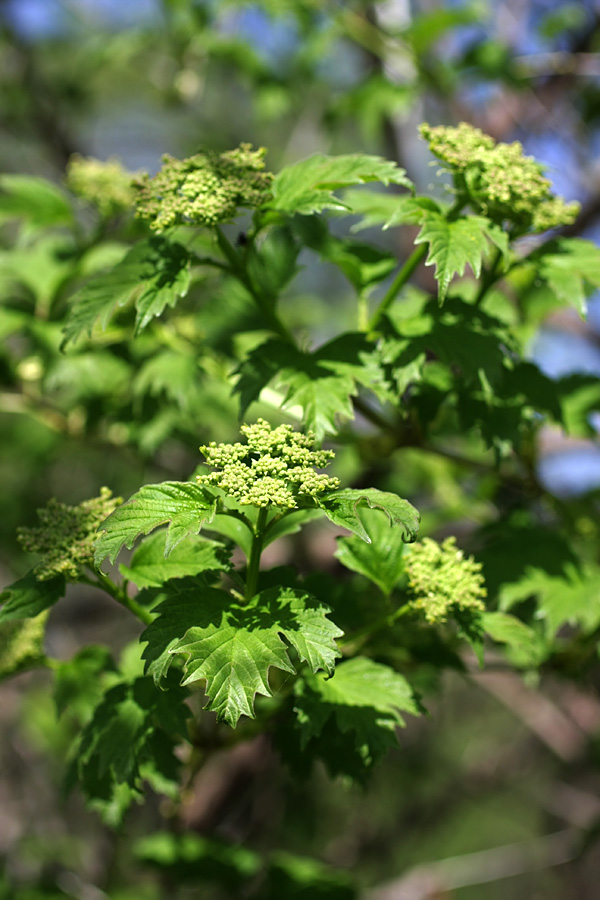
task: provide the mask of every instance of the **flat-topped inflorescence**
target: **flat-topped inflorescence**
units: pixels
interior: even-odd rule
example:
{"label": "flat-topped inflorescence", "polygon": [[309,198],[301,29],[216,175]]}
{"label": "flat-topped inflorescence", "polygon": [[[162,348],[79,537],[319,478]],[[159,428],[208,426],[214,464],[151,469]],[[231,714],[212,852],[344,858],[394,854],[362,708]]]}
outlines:
{"label": "flat-topped inflorescence", "polygon": [[255,208],[269,198],[273,174],[264,171],[266,148],[252,149],[251,144],[242,144],[237,148],[227,152],[204,151],[182,160],[167,155],[163,156],[163,166],[153,178],[146,174],[134,181],[137,194],[136,216],[148,220],[152,229],[159,232],[176,224],[214,225],[231,220],[236,214],[238,207]]}
{"label": "flat-topped inflorescence", "polygon": [[200,449],[209,464],[218,470],[208,474],[197,476],[199,483],[219,487],[243,505],[253,505],[259,507],[273,506],[296,509],[299,500],[317,497],[322,492],[335,489],[339,486],[339,480],[314,470],[326,467],[335,456],[332,450],[314,450],[315,437],[313,433],[303,434],[296,432],[288,425],[281,425],[274,429],[264,419],[259,419],[254,425],[242,425],[241,430],[248,443],[222,444],[212,443]]}
{"label": "flat-topped inflorescence", "polygon": [[35,577],[41,581],[45,581],[61,574],[69,581],[78,581],[84,567],[94,568],[94,542],[97,537],[98,526],[122,503],[122,498],[114,497],[108,488],[102,487],[99,497],[87,500],[74,507],[70,506],[52,498],[44,508],[38,510],[39,527],[19,527],[18,532],[18,540],[25,550],[41,554],[42,558],[34,567]]}
{"label": "flat-topped inflorescence", "polygon": [[106,161],[74,154],[69,161],[65,178],[65,184],[72,193],[95,206],[104,218],[132,209],[135,201],[135,192],[132,180],[140,174],[127,171],[115,156]]}
{"label": "flat-topped inflorescence", "polygon": [[470,203],[476,210],[498,220],[505,220],[514,224],[521,234],[530,230],[538,232],[573,223],[579,211],[579,203],[566,203],[563,198],[554,195],[551,190],[551,183],[543,174],[543,167],[531,157],[524,155],[520,142],[498,143],[479,129],[463,122],[458,127],[421,125],[420,132],[427,142],[432,153],[445,163],[444,168],[453,175],[456,192],[467,195]]}
{"label": "flat-topped inflorescence", "polygon": [[477,613],[485,610],[484,599],[487,595],[481,570],[482,566],[471,557],[465,557],[462,551],[456,547],[455,537],[448,537],[440,544],[429,538],[425,538],[413,545],[410,552],[405,556],[405,566],[408,577],[410,594],[415,598],[411,600],[412,608],[422,612],[427,622],[434,624],[444,623],[452,615]]}

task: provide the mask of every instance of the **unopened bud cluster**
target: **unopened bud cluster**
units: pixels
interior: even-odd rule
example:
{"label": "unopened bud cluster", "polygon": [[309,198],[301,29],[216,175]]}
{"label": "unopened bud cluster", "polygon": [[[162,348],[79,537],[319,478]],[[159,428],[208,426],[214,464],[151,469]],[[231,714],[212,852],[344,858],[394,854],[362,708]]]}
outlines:
{"label": "unopened bud cluster", "polygon": [[428,537],[413,545],[410,552],[405,558],[405,566],[408,576],[410,593],[415,597],[411,602],[412,608],[422,612],[427,622],[434,624],[444,623],[450,615],[465,613],[476,613],[486,609],[483,600],[487,595],[481,570],[481,564],[470,557],[466,557],[456,546],[454,537],[447,537],[441,545]]}
{"label": "unopened bud cluster", "polygon": [[136,180],[136,216],[149,220],[152,230],[161,231],[175,224],[213,225],[231,220],[236,214],[238,207],[256,208],[270,196],[272,174],[264,171],[266,149],[251,150],[251,144],[241,144],[238,148],[226,152],[204,151],[181,161],[167,154],[163,158],[163,166],[154,178],[146,174]]}
{"label": "unopened bud cluster", "polygon": [[524,155],[522,146],[518,141],[510,144],[496,142],[480,130],[466,123],[462,123],[457,127],[421,125],[420,133],[428,141],[431,152],[446,164],[446,169],[452,173],[457,191],[467,193],[471,203],[477,210],[496,219],[506,220],[517,226],[522,233],[528,230],[539,232],[574,222],[579,210],[579,203],[568,203],[551,193],[551,182],[542,175],[542,166],[531,157]]}
{"label": "unopened bud cluster", "polygon": [[90,157],[85,157],[74,153],[68,164],[65,179],[66,186],[74,194],[97,207],[102,217],[106,218],[132,208],[135,200],[135,193],[132,182],[134,174],[126,170],[116,158],[111,158],[106,162]]}
{"label": "unopened bud cluster", "polygon": [[18,539],[24,550],[41,554],[42,558],[34,568],[36,579],[43,581],[61,574],[69,581],[77,581],[84,567],[94,568],[94,557],[93,546],[98,527],[114,510],[122,502],[121,498],[112,497],[111,491],[103,486],[99,497],[87,500],[74,507],[69,506],[55,499],[51,499],[46,506],[38,511],[39,527],[22,527],[18,529]]}
{"label": "unopened bud cluster", "polygon": [[328,466],[335,454],[330,450],[313,450],[315,438],[311,432],[305,435],[297,432],[289,425],[282,425],[274,429],[264,419],[259,419],[255,425],[242,425],[241,430],[247,443],[223,444],[212,443],[200,448],[208,463],[219,471],[198,476],[198,483],[219,487],[241,504],[261,507],[274,506],[288,508],[297,508],[299,499],[315,498],[324,491],[336,489],[339,485],[339,480],[314,470]]}

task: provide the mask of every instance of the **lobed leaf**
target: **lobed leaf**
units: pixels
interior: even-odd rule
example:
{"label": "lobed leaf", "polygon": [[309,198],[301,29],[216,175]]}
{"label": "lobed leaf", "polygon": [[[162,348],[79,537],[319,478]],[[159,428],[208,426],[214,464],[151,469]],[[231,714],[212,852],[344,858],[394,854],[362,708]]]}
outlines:
{"label": "lobed leaf", "polygon": [[[574,307],[584,317],[587,311],[587,295],[595,288],[600,288],[600,249],[593,242],[579,238],[563,238],[550,243],[548,249],[541,248],[539,255],[540,260],[539,273],[559,299]],[[557,252],[546,252],[553,249]]]}
{"label": "lobed leaf", "polygon": [[282,406],[284,410],[300,405],[307,428],[315,433],[317,440],[321,440],[326,433],[337,433],[336,417],[352,418],[354,414],[351,397],[358,393],[357,382],[376,387],[378,373],[374,373],[370,358],[373,348],[363,334],[347,333],[323,345],[312,353],[302,352],[279,338],[272,338],[249,353],[238,369],[239,378],[234,391],[240,394],[242,415],[250,404],[258,399],[262,390],[272,382],[275,387],[286,391]]}
{"label": "lobed leaf", "polygon": [[71,301],[70,310],[64,330],[63,347],[79,338],[86,332],[89,337],[97,321],[105,329],[115,309],[133,300],[137,311],[135,329],[137,334],[156,316],[160,315],[166,306],[174,306],[178,299],[186,294],[189,286],[189,254],[181,244],[169,242],[165,237],[155,236],[133,246],[123,259],[109,271],[94,278],[75,294]]}
{"label": "lobed leaf", "polygon": [[372,509],[380,509],[386,514],[391,525],[400,525],[403,530],[402,537],[405,542],[413,542],[416,538],[419,526],[420,514],[409,502],[392,493],[370,488],[365,490],[355,489],[345,489],[328,492],[321,495],[318,501],[319,506],[333,523],[347,529],[367,543],[371,543],[371,539],[359,514],[360,504],[365,503]]}
{"label": "lobed leaf", "polygon": [[397,529],[391,527],[391,521],[380,510],[364,508],[361,512],[362,522],[366,524],[371,542],[369,545],[357,535],[337,538],[338,545],[335,555],[345,567],[364,576],[378,586],[384,595],[389,596],[403,574],[403,555],[405,544],[402,533]]}
{"label": "lobed leaf", "polygon": [[306,592],[283,587],[270,588],[258,594],[246,605],[237,604],[231,595],[223,591],[206,587],[190,578],[165,586],[166,599],[156,609],[157,617],[142,634],[141,640],[149,642],[143,657],[147,660],[147,670],[159,684],[169,670],[175,654],[185,656],[183,685],[188,685],[205,678],[208,708],[216,712],[218,718],[235,727],[241,715],[254,716],[254,695],[271,696],[267,670],[272,666],[291,673],[295,672],[281,635],[285,637],[312,670],[323,669],[330,674],[339,653],[334,640],[343,633],[325,617],[329,608]]}
{"label": "lobed leaf", "polygon": [[480,622],[485,633],[495,641],[507,645],[509,656],[514,665],[526,667],[536,667],[542,662],[546,654],[545,642],[539,634],[526,624],[514,616],[500,611],[482,613]]}
{"label": "lobed leaf", "polygon": [[536,597],[538,609],[537,616],[542,620],[547,637],[553,637],[564,624],[580,625],[587,634],[600,626],[600,568],[591,564],[579,570],[571,564],[566,564],[564,576],[551,575],[546,571],[532,566],[528,567],[520,580],[511,584],[505,584],[500,593],[500,608],[505,611],[518,603],[531,597]]}
{"label": "lobed leaf", "polygon": [[348,209],[347,204],[334,195],[334,191],[353,185],[369,182],[380,182],[385,185],[394,184],[403,186],[412,190],[413,186],[403,169],[398,168],[394,162],[375,156],[356,154],[343,155],[332,157],[318,154],[282,169],[274,179],[272,187],[272,198],[269,202],[268,206],[283,212],[308,215],[328,209]]}
{"label": "lobed leaf", "polygon": [[440,213],[426,210],[422,217],[422,226],[414,244],[429,243],[429,251],[425,265],[436,265],[435,277],[439,286],[439,301],[442,305],[450,283],[455,274],[463,275],[467,264],[471,267],[475,276],[480,277],[482,261],[489,249],[488,239],[492,236],[496,246],[500,240],[499,231],[487,218],[472,215],[450,220]]}
{"label": "lobed leaf", "polygon": [[308,674],[298,681],[295,690],[295,708],[303,746],[307,745],[311,738],[318,737],[329,720],[333,719],[336,727],[353,741],[367,767],[378,761],[390,747],[396,744],[396,727],[404,725],[403,711],[418,716],[423,711],[411,687],[404,677],[389,667],[364,657],[356,657],[337,665],[333,678]]}
{"label": "lobed leaf", "polygon": [[98,567],[107,556],[112,564],[124,544],[129,550],[137,538],[168,522],[164,553],[166,558],[177,544],[190,534],[197,534],[205,523],[210,523],[215,514],[217,499],[207,488],[191,482],[167,482],[144,486],[125,503],[117,508],[101,525],[95,547],[95,562]]}
{"label": "lobed leaf", "polygon": [[197,575],[204,572],[217,572],[228,571],[231,567],[231,552],[220,543],[206,539],[198,539],[186,540],[177,544],[169,554],[165,554],[167,531],[160,531],[145,539],[135,551],[129,566],[121,564],[119,570],[124,578],[132,581],[139,587],[159,587],[165,582],[171,579]]}

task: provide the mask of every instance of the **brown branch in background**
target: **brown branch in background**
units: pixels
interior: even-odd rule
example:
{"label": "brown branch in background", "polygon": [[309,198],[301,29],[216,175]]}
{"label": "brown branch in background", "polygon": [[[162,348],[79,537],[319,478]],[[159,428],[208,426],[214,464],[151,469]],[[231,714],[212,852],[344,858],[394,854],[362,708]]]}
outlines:
{"label": "brown branch in background", "polygon": [[575,858],[578,833],[577,829],[568,828],[542,837],[432,862],[416,867],[400,878],[364,893],[361,900],[446,900],[450,900],[450,892],[460,888],[489,883],[517,875],[538,871],[568,862]]}

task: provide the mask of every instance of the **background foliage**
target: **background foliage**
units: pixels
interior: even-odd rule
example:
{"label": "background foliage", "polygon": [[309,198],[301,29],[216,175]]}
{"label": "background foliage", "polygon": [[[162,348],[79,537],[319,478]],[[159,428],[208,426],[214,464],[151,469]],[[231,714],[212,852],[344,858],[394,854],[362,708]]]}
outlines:
{"label": "background foliage", "polygon": [[[482,671],[472,650],[442,640],[434,629],[419,638],[424,645],[373,649],[411,677],[430,715],[408,719],[399,747],[371,749],[385,759],[364,788],[331,777],[324,765],[297,775],[304,761],[282,728],[277,748],[251,728],[235,746],[208,714],[199,715],[194,743],[196,779],[185,785],[182,802],[173,771],[143,770],[148,757],[169,760],[169,743],[183,726],[172,701],[151,708],[161,725],[147,736],[148,701],[138,659],[123,650],[139,633],[135,620],[92,586],[76,585],[51,613],[46,630],[47,655],[63,660],[53,694],[43,669],[2,683],[2,782],[0,786],[1,897],[241,897],[269,859],[264,896],[592,898],[598,884],[598,7],[594,3],[2,2],[0,551],[3,584],[25,576],[32,560],[16,542],[17,526],[36,526],[36,510],[53,497],[67,505],[98,495],[103,484],[127,498],[143,484],[186,480],[199,463],[198,444],[237,440],[241,404],[248,421],[305,419],[337,451],[334,474],[354,488],[366,486],[406,496],[422,513],[421,535],[453,536],[483,563],[491,610],[502,611],[485,623],[494,644]],[[483,281],[451,279],[466,272],[459,224],[436,216],[434,200],[416,202],[390,163],[382,163],[376,177],[392,189],[346,188],[352,217],[341,215],[330,189],[298,190],[299,177],[277,183],[278,209],[306,213],[278,223],[261,249],[247,248],[244,270],[261,285],[260,308],[240,279],[201,263],[215,252],[213,233],[200,232],[193,246],[196,261],[190,283],[187,245],[149,236],[144,224],[125,213],[132,200],[116,169],[93,190],[79,182],[73,155],[118,156],[127,169],[156,172],[163,153],[227,152],[245,141],[268,148],[267,168],[276,173],[309,155],[375,154],[402,165],[417,191],[443,203],[447,195],[418,133],[420,123],[469,122],[499,141],[521,140],[526,150],[546,164],[555,191],[582,203],[580,217],[499,287],[485,238],[468,261],[475,270],[483,259]],[[352,594],[358,606],[340,625],[349,632],[373,598],[368,576],[383,597],[396,586],[355,535],[338,541],[316,524],[271,546],[269,565],[326,569],[331,606]],[[79,792],[64,795],[64,755],[95,706],[99,724],[93,742],[84,731],[76,764],[89,794],[101,793],[103,774],[92,761],[107,759],[111,736],[125,734],[138,750],[136,764],[156,791],[116,832],[83,807]],[[388,316],[377,314],[392,293],[397,264],[410,256],[424,212],[421,265]],[[335,685],[317,676],[295,697],[312,747],[316,699]],[[248,213],[223,230],[222,255],[245,252]],[[435,267],[422,265],[442,229],[458,241],[457,261],[437,256]],[[154,602],[160,582],[139,557],[126,561]],[[46,614],[30,620],[22,667],[34,660]],[[364,332],[377,325],[382,335],[378,365],[365,366]],[[353,762],[330,742],[329,773],[346,772]],[[323,158],[304,165],[302,183],[323,183]],[[446,303],[433,318],[423,303],[440,286]],[[14,642],[6,630],[0,663],[14,669]],[[400,716],[396,706],[379,710],[391,733]],[[344,185],[364,180],[349,160]],[[127,781],[129,759],[109,761]],[[96,703],[111,691],[113,718]],[[480,290],[486,289],[483,305],[464,310]],[[298,341],[291,352],[281,321]],[[403,402],[390,407],[388,385]]]}

